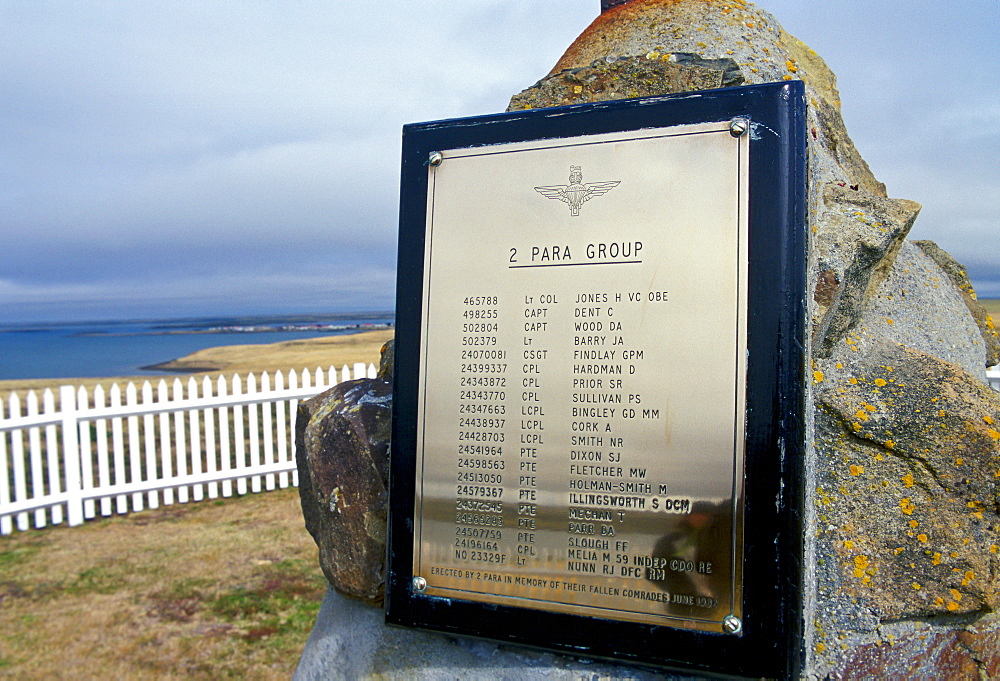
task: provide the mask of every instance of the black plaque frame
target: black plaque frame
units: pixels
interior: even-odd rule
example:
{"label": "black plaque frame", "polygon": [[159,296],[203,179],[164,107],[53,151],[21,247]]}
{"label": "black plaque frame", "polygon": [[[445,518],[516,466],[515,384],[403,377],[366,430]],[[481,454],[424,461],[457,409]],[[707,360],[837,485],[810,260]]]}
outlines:
{"label": "black plaque frame", "polygon": [[[794,676],[801,664],[801,623],[805,276],[807,255],[805,94],[801,81],[786,82],[408,125],[404,126],[396,305],[396,357],[392,432],[386,609],[387,623],[553,650],[579,656],[605,658],[703,674],[772,677]],[[412,592],[413,536],[418,385],[423,294],[428,157],[432,151],[542,139],[561,138],[665,126],[726,121],[739,117],[750,120],[749,199],[749,300],[745,454],[744,615],[740,635],[726,635],[427,596]]]}

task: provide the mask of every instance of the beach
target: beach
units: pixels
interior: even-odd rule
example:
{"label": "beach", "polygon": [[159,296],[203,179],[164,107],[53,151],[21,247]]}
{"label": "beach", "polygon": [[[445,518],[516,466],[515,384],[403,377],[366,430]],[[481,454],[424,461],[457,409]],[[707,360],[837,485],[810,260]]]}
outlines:
{"label": "beach", "polygon": [[109,386],[113,383],[126,384],[131,381],[140,384],[145,381],[158,383],[161,379],[171,381],[176,377],[193,376],[200,380],[204,376],[210,376],[282,371],[335,367],[339,370],[344,365],[352,367],[355,362],[371,363],[378,367],[381,347],[394,336],[394,329],[381,329],[352,334],[331,336],[258,345],[228,345],[209,348],[178,358],[169,360],[154,366],[165,373],[161,376],[131,376],[100,378],[65,378],[0,380],[0,399],[15,391],[22,394],[30,390],[41,390],[66,385],[84,386],[89,389],[97,385]]}

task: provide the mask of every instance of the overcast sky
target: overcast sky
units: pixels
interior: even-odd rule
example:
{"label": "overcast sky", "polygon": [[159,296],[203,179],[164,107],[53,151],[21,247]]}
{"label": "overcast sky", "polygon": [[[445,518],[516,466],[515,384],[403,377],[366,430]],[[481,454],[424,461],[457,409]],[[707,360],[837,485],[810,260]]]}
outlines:
{"label": "overcast sky", "polygon": [[[599,0],[518,0],[224,1],[0,0],[0,322],[392,309],[400,133],[403,123],[501,112],[510,96],[543,77],[577,34],[599,13]],[[981,296],[1000,297],[1000,95],[996,75],[1000,45],[1000,3],[996,0],[823,0],[761,0],[787,30],[820,52],[837,75],[851,137],[892,196],[920,201],[924,207],[910,238],[933,239],[966,265]]]}

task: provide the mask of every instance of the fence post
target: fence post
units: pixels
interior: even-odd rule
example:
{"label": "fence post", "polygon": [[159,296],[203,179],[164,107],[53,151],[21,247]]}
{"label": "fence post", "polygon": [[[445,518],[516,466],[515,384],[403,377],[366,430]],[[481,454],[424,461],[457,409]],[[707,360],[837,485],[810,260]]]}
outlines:
{"label": "fence post", "polygon": [[62,420],[63,457],[65,468],[65,484],[68,497],[67,506],[68,526],[80,526],[84,522],[83,503],[83,492],[81,482],[81,466],[78,433],[78,415],[76,401],[76,391],[74,386],[60,386],[60,404]]}

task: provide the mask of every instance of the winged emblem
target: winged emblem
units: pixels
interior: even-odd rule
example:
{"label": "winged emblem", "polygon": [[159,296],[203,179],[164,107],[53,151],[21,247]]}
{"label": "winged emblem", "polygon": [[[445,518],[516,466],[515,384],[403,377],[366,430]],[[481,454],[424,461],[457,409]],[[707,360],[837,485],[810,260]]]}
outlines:
{"label": "winged emblem", "polygon": [[594,197],[603,195],[618,185],[621,181],[614,181],[587,183],[583,183],[581,166],[570,166],[569,185],[538,186],[533,188],[547,198],[563,201],[569,205],[571,216],[578,216],[582,204]]}

